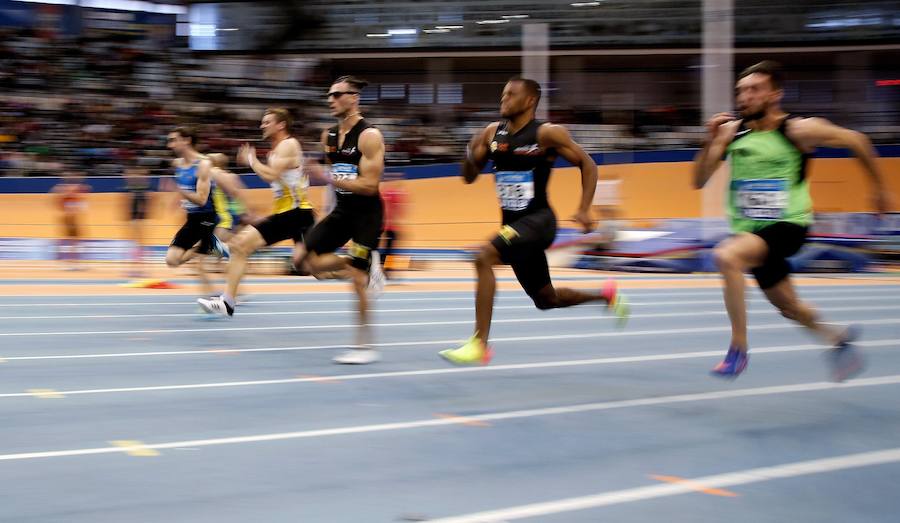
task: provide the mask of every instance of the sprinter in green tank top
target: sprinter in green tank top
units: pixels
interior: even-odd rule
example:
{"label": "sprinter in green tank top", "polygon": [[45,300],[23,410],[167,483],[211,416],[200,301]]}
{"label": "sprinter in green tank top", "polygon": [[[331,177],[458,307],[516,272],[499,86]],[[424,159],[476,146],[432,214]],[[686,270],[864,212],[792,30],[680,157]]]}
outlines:
{"label": "sprinter in green tank top", "polygon": [[777,63],[764,61],[743,71],[736,84],[737,117],[729,113],[716,114],[707,123],[707,140],[695,159],[694,186],[702,189],[727,155],[731,164],[731,178],[728,189],[727,210],[734,235],[719,244],[714,251],[715,260],[724,279],[724,299],[732,327],[730,347],[725,359],[712,370],[713,375],[734,378],[746,368],[748,348],[744,273],[750,269],[768,299],[784,316],[805,326],[834,348],[830,352],[833,379],[840,381],[861,370],[863,362],[851,343],[858,334],[855,327],[837,328],[822,324],[816,311],[797,297],[789,275],[790,267],[786,259],[796,253],[805,241],[807,230],[814,220],[806,169],[807,159],[817,146],[845,148],[854,153],[873,182],[873,203],[878,212],[887,212],[889,194],[882,181],[875,158],[876,154],[868,138],[861,133],[837,126],[824,119],[793,117],[782,110],[780,103],[783,96],[781,72]]}

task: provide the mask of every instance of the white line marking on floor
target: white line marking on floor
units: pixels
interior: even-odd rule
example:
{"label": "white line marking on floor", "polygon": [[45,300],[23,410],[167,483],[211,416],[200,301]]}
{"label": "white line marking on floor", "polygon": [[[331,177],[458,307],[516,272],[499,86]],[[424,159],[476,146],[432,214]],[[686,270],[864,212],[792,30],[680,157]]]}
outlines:
{"label": "white line marking on floor", "polygon": [[[345,381],[456,374],[467,373],[478,373],[579,366],[584,366],[663,361],[707,357],[713,358],[722,356],[723,351],[719,349],[706,351],[597,358],[591,359],[565,360],[472,367],[460,367],[338,375],[325,375],[263,380],[251,380],[171,385],[165,385],[55,391],[58,395],[85,395],[224,388],[321,382],[325,379]],[[753,355],[818,350],[826,350],[822,345],[801,345],[799,346],[778,346],[754,348]],[[873,348],[899,346],[900,340],[892,340],[859,341],[859,345]],[[33,392],[18,392],[16,393],[0,393],[0,399],[35,396]]]}
{"label": "white line marking on floor", "polygon": [[108,442],[113,445],[120,448],[130,456],[141,457],[149,457],[158,456],[159,452],[153,449],[148,449],[141,441],[135,440],[115,440]]}
{"label": "white line marking on floor", "polygon": [[[675,404],[746,397],[754,397],[900,384],[900,374],[852,380],[839,384],[828,382],[814,382],[786,385],[715,391],[646,398],[622,400],[511,411],[465,416],[470,420],[487,422],[548,416],[572,414],[610,410]],[[143,445],[148,449],[160,450],[184,447],[199,447],[315,438],[457,425],[458,421],[454,419],[428,419],[324,429],[181,441]],[[7,454],[0,455],[0,461],[5,461],[120,453],[125,450],[120,447],[89,448]]]}
{"label": "white line marking on floor", "polygon": [[[60,331],[38,332],[0,332],[0,337],[72,336],[89,335],[154,334],[211,332],[249,331],[309,330],[356,329],[356,324],[331,324],[329,325],[300,325],[257,327],[229,327],[219,326],[207,328],[156,329],[99,331]],[[494,319],[492,324],[579,321],[593,321],[616,320],[612,315],[566,316],[552,313],[541,317]],[[630,319],[724,316],[726,312],[721,309],[704,311],[640,314],[631,314]],[[371,327],[404,327],[450,325],[470,325],[474,322],[470,319],[460,320],[429,321],[386,323],[371,323]],[[871,307],[820,307],[817,311],[830,312],[875,311],[900,310],[900,306],[873,306]],[[763,314],[770,315],[777,314],[770,306],[761,310],[749,309],[746,313],[750,315]],[[864,323],[879,320],[854,320],[853,323]],[[895,320],[884,320],[890,323]]]}
{"label": "white line marking on floor", "polygon": [[[151,313],[76,315],[11,316],[0,316],[0,320],[50,320],[73,319],[112,319],[135,318],[159,318],[214,317],[205,313]],[[334,310],[288,311],[268,311],[250,312],[240,311],[239,316],[329,315],[353,312],[347,309]],[[722,304],[722,298],[707,300],[649,301],[650,302],[631,301],[631,307],[702,305],[717,305]],[[384,309],[372,309],[372,313],[417,313],[459,311],[472,311],[473,305],[462,307],[451,307]],[[820,297],[816,299],[816,303],[825,302],[845,302],[862,301],[866,302],[889,301],[897,301],[896,295],[882,296]],[[532,303],[523,305],[496,305],[493,310],[529,310],[536,309]],[[756,304],[765,305],[769,303],[763,299],[758,298],[747,300],[748,304]],[[593,304],[586,304],[582,306],[606,307],[600,302]],[[473,298],[464,299],[474,303]]]}
{"label": "white line marking on floor", "polygon": [[[24,307],[108,307],[131,306],[197,306],[193,297],[185,296],[181,301],[139,301],[75,302],[46,302],[0,303],[0,308],[9,307],[19,308]],[[473,301],[471,289],[464,291],[404,291],[399,294],[430,294],[426,297],[399,297],[387,296],[379,299],[377,303],[392,302],[469,301]],[[898,289],[894,288],[850,286],[830,286],[828,287],[799,287],[801,296],[808,295],[861,294],[865,296],[882,293],[895,295]],[[320,294],[334,295],[332,299],[289,299],[285,300],[269,299],[253,299],[248,305],[265,304],[346,303],[351,304],[356,303],[356,299],[346,293],[315,293],[303,292],[286,294],[288,296]],[[712,296],[721,297],[722,290],[718,288],[695,289],[683,291],[669,291],[657,292],[646,289],[623,289],[631,297],[640,298],[651,297]],[[502,291],[498,293],[499,299],[529,299],[524,293],[513,291]],[[467,296],[434,296],[441,293],[464,294]],[[11,296],[0,296],[1,300]],[[392,289],[389,294],[395,294]]]}
{"label": "white line marking on floor", "polygon": [[62,399],[65,395],[61,392],[54,389],[44,388],[37,388],[33,389],[28,389],[24,395],[31,396],[42,399]]}
{"label": "white line marking on floor", "polygon": [[530,504],[451,517],[428,520],[434,523],[483,523],[508,521],[636,502],[694,492],[694,486],[698,484],[708,488],[722,488],[796,477],[900,462],[900,447],[884,450],[851,454],[828,458],[794,462],[780,465],[750,469],[689,479],[692,484],[673,484],[655,485],[618,490],[591,495]]}
{"label": "white line marking on floor", "polygon": [[[15,361],[65,360],[72,359],[135,358],[166,356],[217,355],[224,353],[287,352],[338,349],[347,348],[346,344],[328,345],[288,346],[279,347],[225,348],[188,350],[110,353],[66,354],[31,356],[5,356],[0,358],[0,362]],[[537,336],[491,337],[491,344],[510,342],[525,342],[564,339],[585,339],[623,335],[633,335],[678,334],[695,332],[694,329],[682,329],[676,330],[667,329],[652,331],[636,331],[541,335]],[[372,345],[380,348],[449,345],[460,343],[465,339],[456,338],[452,339],[410,341],[402,342],[387,342],[373,343]],[[751,332],[760,329],[766,330],[796,328],[793,324],[761,324],[748,327]],[[864,346],[894,341],[900,344],[900,340],[857,341],[857,345]],[[753,347],[754,352],[766,350],[765,348]],[[713,328],[720,331],[731,329],[728,327]],[[801,347],[822,347],[818,345],[804,345]],[[697,332],[709,332],[708,328]]]}

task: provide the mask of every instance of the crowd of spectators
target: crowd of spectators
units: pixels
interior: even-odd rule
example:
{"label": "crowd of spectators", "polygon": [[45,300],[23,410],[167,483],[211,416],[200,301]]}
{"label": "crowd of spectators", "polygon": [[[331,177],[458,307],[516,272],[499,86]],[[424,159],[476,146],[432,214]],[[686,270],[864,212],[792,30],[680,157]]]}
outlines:
{"label": "crowd of spectators", "polygon": [[[311,157],[317,155],[320,130],[334,124],[321,97],[321,86],[331,75],[326,66],[304,69],[305,82],[263,72],[253,82],[219,70],[186,49],[122,35],[87,38],[43,34],[34,30],[0,30],[0,176],[54,176],[69,168],[94,176],[117,176],[130,166],[148,167],[154,174],[166,174],[170,155],[165,146],[165,134],[176,125],[193,125],[202,137],[201,151],[233,153],[242,141],[259,140],[258,123],[263,107],[285,105],[296,113],[294,131]],[[496,106],[449,105],[436,111],[434,106],[387,100],[363,105],[366,116],[383,130],[387,145],[386,159],[391,166],[458,161],[472,132],[496,118]],[[610,122],[609,114],[594,107],[566,107],[556,101],[552,117],[571,126],[578,141],[591,151],[694,147],[703,136],[697,112],[668,106],[621,112]],[[309,65],[298,60],[297,70]]]}

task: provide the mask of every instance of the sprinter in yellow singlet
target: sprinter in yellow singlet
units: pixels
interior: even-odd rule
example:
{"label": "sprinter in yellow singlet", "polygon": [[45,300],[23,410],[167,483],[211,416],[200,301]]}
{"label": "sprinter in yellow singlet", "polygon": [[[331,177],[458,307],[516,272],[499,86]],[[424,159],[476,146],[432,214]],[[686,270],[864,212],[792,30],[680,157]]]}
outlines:
{"label": "sprinter in yellow singlet", "polygon": [[235,301],[239,284],[245,272],[248,258],[253,253],[264,246],[271,245],[290,238],[294,241],[294,259],[302,259],[304,255],[304,236],[314,222],[313,208],[307,196],[309,181],[302,171],[302,151],[299,141],[291,135],[292,118],[289,112],[282,108],[269,108],[264,114],[260,127],[264,139],[270,141],[271,149],[266,164],[257,159],[255,148],[247,144],[242,145],[236,158],[238,162],[249,167],[262,179],[271,185],[274,195],[274,214],[254,225],[247,226],[229,242],[231,254],[227,274],[227,288],[222,296],[197,300],[201,307],[208,313],[229,316],[234,315]]}

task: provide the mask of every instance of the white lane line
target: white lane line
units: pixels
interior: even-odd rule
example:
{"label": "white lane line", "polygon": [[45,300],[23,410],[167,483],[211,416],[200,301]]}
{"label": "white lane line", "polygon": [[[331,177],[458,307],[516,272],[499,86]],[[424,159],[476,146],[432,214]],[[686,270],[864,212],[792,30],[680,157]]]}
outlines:
{"label": "white lane line", "polygon": [[[41,307],[47,308],[56,307],[108,307],[131,306],[195,306],[194,298],[186,295],[182,301],[129,301],[95,302],[39,302],[17,303],[0,303],[0,308]],[[392,302],[469,301],[473,301],[471,289],[464,291],[401,291],[400,294],[430,294],[426,297],[398,297],[388,296],[379,298],[378,303]],[[819,295],[824,294],[829,296],[840,294],[869,296],[882,293],[896,295],[898,288],[848,286],[842,287],[800,287],[801,294]],[[344,293],[310,293],[304,292],[287,294],[289,296],[319,294],[328,294],[336,297],[328,299],[288,299],[284,300],[270,299],[253,299],[248,305],[265,304],[345,303],[356,303],[356,299]],[[633,298],[657,297],[706,296],[721,297],[721,288],[696,289],[696,290],[655,292],[640,288],[632,289],[627,288],[623,291]],[[519,292],[509,291],[498,293],[501,299],[527,299],[526,295]],[[467,296],[433,296],[441,293],[464,294]],[[398,291],[391,290],[390,295]],[[0,296],[0,300],[7,297]]]}
{"label": "white lane line", "polygon": [[[95,331],[8,332],[0,333],[0,337],[74,336],[85,335],[153,334],[211,332],[248,331],[313,330],[355,329],[357,324],[327,324],[325,325],[305,325],[250,327],[227,327],[219,326],[207,328],[157,329]],[[538,317],[502,319],[493,319],[492,324],[579,321],[617,320],[613,315],[565,316],[551,314]],[[705,311],[640,314],[631,314],[630,319],[725,316],[726,312],[720,309]],[[371,327],[404,327],[450,325],[472,325],[472,319],[458,320],[382,323],[371,323]],[[873,311],[900,310],[900,306],[872,306],[870,307],[820,307],[817,311],[832,312]],[[760,310],[751,309],[746,312],[750,315],[776,315],[770,306]],[[853,323],[880,322],[893,323],[899,320],[854,320]]]}
{"label": "white lane line", "polygon": [[[572,414],[610,410],[728,399],[743,397],[756,397],[797,393],[900,384],[900,374],[852,380],[839,384],[828,382],[814,382],[786,385],[715,391],[646,398],[602,402],[501,412],[477,415],[465,415],[468,420],[487,422],[537,417]],[[315,438],[445,426],[459,426],[457,419],[430,418],[422,420],[353,426],[324,429],[181,441],[143,445],[148,449],[160,450],[184,447],[201,447],[248,443]],[[125,452],[122,447],[89,448],[7,454],[0,455],[0,461],[76,456]]]}
{"label": "white lane line", "polygon": [[780,465],[741,470],[735,472],[690,478],[691,484],[674,484],[654,485],[604,492],[592,495],[535,503],[444,518],[429,520],[433,523],[477,523],[502,522],[635,502],[695,492],[696,484],[708,488],[722,488],[776,480],[900,462],[900,447],[884,450],[844,455],[835,457],[794,462]]}
{"label": "white lane line", "polygon": [[[124,314],[68,315],[20,316],[0,316],[0,320],[49,320],[72,319],[112,319],[135,318],[174,318],[197,317],[211,317],[208,313],[188,313],[144,314],[140,313]],[[353,311],[345,309],[338,310],[282,311],[249,312],[240,311],[239,316],[273,316],[296,315],[320,315],[341,314]],[[643,302],[639,301],[631,301],[632,307],[702,305],[717,305],[722,303],[722,298],[709,300],[690,300]],[[372,313],[407,313],[457,311],[473,311],[473,305],[462,307],[405,308],[397,309],[373,309]],[[816,303],[825,302],[845,302],[862,301],[866,302],[889,301],[898,301],[896,295],[883,296],[822,297],[816,299]],[[535,308],[533,304],[525,305],[496,305],[493,310],[530,310]],[[751,304],[768,304],[766,300],[757,298],[747,300]],[[601,304],[587,304],[584,306],[605,307]],[[469,297],[464,299],[473,303],[473,298]]]}
{"label": "white lane line", "polygon": [[[43,320],[66,319],[111,319],[134,318],[178,318],[201,317],[214,319],[215,317],[205,313],[189,313],[152,314],[116,314],[94,315],[68,315],[46,316],[0,316],[0,320]],[[293,316],[308,315],[327,315],[353,313],[348,309],[335,310],[287,311],[246,312],[240,309],[239,316],[282,316],[289,315]],[[462,307],[423,308],[407,309],[373,309],[371,313],[404,313],[429,312],[460,311],[473,311],[473,306]],[[534,305],[518,305],[516,306],[496,306],[495,310],[535,309]]]}
{"label": "white lane line", "polygon": [[[69,302],[49,302],[12,304],[8,303],[0,304],[0,308],[5,307],[102,307],[137,306],[196,306],[194,298],[186,296],[182,301],[152,301],[92,302],[73,303]],[[356,304],[356,298],[336,298],[333,299],[258,300],[254,299],[246,303],[250,305],[267,304],[343,303]],[[378,302],[414,302],[447,301],[473,301],[472,297],[448,296],[444,297],[400,298],[379,298]],[[471,295],[471,291],[466,294]],[[522,298],[526,297],[523,293]]]}
{"label": "white lane line", "polygon": [[[71,390],[54,390],[55,393],[63,396],[184,390],[261,386],[319,382],[324,378],[338,379],[342,381],[382,379],[470,373],[498,372],[516,370],[541,369],[564,367],[639,363],[710,357],[721,357],[723,351],[719,349],[705,351],[596,358],[592,359],[564,360],[498,365],[479,367],[448,367],[433,369],[321,376],[275,379],[167,385]],[[798,346],[778,346],[753,348],[753,355],[818,350],[825,350],[822,345],[802,345]],[[861,341],[858,345],[872,348],[900,346],[900,339]],[[37,397],[34,391],[28,392],[0,393],[0,398]]]}
{"label": "white lane line", "polygon": [[[224,353],[287,352],[334,349],[345,349],[347,344],[328,345],[286,346],[278,347],[226,348],[187,350],[73,354],[64,354],[32,356],[3,356],[2,361],[27,361],[84,359],[124,358],[167,356],[216,355]],[[566,334],[558,334],[535,336],[495,337],[490,340],[492,344],[508,342],[523,342],[568,339],[585,339],[623,335],[647,335],[692,333],[695,329],[664,330]],[[442,340],[428,340],[401,342],[390,342],[372,343],[373,346],[382,348],[442,345],[450,345],[460,343],[463,339],[444,339]],[[751,332],[757,329],[771,330],[778,328],[797,328],[791,324],[762,324],[749,326]],[[892,340],[873,340],[856,342],[857,345],[864,346],[874,343],[896,342],[900,345],[900,339]],[[720,331],[728,330],[728,327],[713,328]],[[753,347],[755,353],[766,349]],[[801,347],[823,347],[818,345],[804,345]],[[710,332],[709,328],[695,332]]]}

